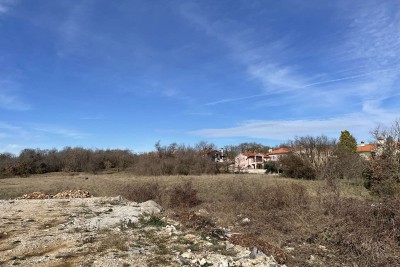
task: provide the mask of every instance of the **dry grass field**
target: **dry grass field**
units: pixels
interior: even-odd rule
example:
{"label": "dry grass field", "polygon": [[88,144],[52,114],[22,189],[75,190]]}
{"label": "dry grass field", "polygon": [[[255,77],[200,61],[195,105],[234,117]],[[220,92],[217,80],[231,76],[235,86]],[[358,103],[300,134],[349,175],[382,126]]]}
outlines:
{"label": "dry grass field", "polygon": [[242,234],[249,245],[267,242],[287,253],[287,266],[400,266],[400,202],[398,198],[376,201],[362,185],[345,181],[328,185],[323,181],[296,180],[276,176],[239,174],[192,176],[166,176],[150,177],[134,176],[128,173],[105,173],[96,175],[84,173],[51,173],[23,178],[0,179],[0,199],[15,198],[24,194],[36,191],[55,193],[71,189],[80,189],[89,191],[95,196],[113,196],[120,195],[130,200],[139,201],[153,199],[166,208],[167,215],[178,219],[191,211],[201,211],[202,216],[220,226]]}

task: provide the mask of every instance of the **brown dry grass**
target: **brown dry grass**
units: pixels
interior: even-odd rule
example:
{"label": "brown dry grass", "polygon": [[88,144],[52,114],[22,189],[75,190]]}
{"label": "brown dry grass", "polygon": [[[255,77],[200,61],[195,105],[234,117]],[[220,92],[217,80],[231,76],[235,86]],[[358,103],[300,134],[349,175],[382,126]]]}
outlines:
{"label": "brown dry grass", "polygon": [[[287,266],[337,266],[341,264],[364,266],[395,266],[400,264],[400,199],[381,202],[373,198],[361,184],[348,181],[327,185],[321,181],[297,180],[274,176],[258,175],[237,175],[231,174],[221,175],[185,176],[137,177],[127,173],[113,173],[96,175],[83,173],[75,174],[54,173],[26,178],[12,178],[0,180],[0,199],[14,198],[33,191],[39,191],[47,193],[55,193],[69,189],[80,189],[89,191],[95,196],[110,196],[121,195],[131,200],[140,201],[154,199],[167,209],[169,213],[181,213],[187,203],[178,206],[175,194],[178,187],[179,195],[190,196],[189,198],[180,198],[178,202],[192,201],[196,197],[203,202],[191,210],[205,209],[208,213],[207,217],[218,225],[230,228],[235,231],[263,240],[279,248],[294,247],[294,251],[288,252]],[[185,195],[185,185],[190,184],[192,191]],[[317,260],[313,262],[308,261],[312,254]],[[250,223],[242,223],[244,218],[250,219]],[[320,250],[323,245],[327,250]]]}

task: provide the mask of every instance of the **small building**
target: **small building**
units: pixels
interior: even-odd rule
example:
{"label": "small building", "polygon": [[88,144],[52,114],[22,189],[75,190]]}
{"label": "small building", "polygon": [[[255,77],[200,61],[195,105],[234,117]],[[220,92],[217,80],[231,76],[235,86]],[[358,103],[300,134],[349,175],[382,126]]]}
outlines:
{"label": "small building", "polygon": [[224,162],[227,160],[224,154],[224,150],[222,147],[219,151],[211,148],[206,148],[208,149],[204,149],[200,154],[202,157],[206,158],[210,158],[212,161],[217,162]]}
{"label": "small building", "polygon": [[372,158],[375,154],[377,149],[377,145],[375,144],[365,144],[365,143],[363,140],[359,146],[357,146],[356,153],[358,154],[363,158],[368,160]]}

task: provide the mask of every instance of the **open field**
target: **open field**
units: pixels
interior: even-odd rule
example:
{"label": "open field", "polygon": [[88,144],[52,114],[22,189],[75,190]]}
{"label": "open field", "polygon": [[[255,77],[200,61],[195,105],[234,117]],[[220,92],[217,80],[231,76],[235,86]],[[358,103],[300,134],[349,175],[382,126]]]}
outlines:
{"label": "open field", "polygon": [[[136,176],[129,173],[121,172],[116,173],[107,173],[95,175],[88,173],[53,173],[34,175],[24,178],[19,177],[3,179],[0,179],[0,199],[4,199],[15,198],[23,194],[35,191],[40,191],[50,193],[55,193],[71,189],[80,189],[90,191],[92,195],[101,197],[108,196],[122,195],[126,193],[124,189],[148,183],[157,183],[165,190],[186,181],[192,181],[199,194],[200,198],[205,200],[216,201],[226,197],[232,184],[242,185],[244,182],[247,188],[253,186],[257,187],[260,186],[264,188],[273,185],[289,185],[295,183],[303,186],[307,188],[310,194],[316,195],[318,190],[321,185],[321,181],[300,180],[281,177],[273,175],[243,174],[228,174],[212,175],[190,176]],[[344,196],[364,199],[371,198],[368,191],[361,185],[353,185],[352,187],[350,182],[341,184],[341,192]]]}
{"label": "open field", "polygon": [[[70,189],[80,189],[89,191],[95,196],[112,196],[121,195],[128,200],[143,201],[151,198],[166,208],[166,214],[172,218],[178,219],[189,210],[201,212],[202,216],[214,222],[218,225],[243,234],[248,246],[255,246],[265,241],[287,253],[287,266],[400,266],[400,203],[398,198],[383,201],[374,199],[362,185],[344,181],[329,185],[322,181],[297,180],[273,176],[255,175],[183,176],[139,177],[126,173],[113,173],[96,175],[83,173],[52,173],[24,178],[10,178],[0,180],[0,198],[5,199],[14,198],[33,191],[39,191],[52,194]],[[180,194],[176,194],[176,188],[181,188]],[[193,202],[193,199],[201,200],[201,203]]]}

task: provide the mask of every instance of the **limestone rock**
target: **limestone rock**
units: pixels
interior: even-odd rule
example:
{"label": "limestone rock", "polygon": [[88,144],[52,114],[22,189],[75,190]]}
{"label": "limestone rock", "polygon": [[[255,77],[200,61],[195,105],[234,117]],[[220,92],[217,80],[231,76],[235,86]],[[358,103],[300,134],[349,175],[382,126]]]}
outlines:
{"label": "limestone rock", "polygon": [[142,210],[143,211],[150,214],[159,213],[164,209],[158,204],[154,201],[153,200],[149,200],[147,201],[139,204],[139,205]]}

